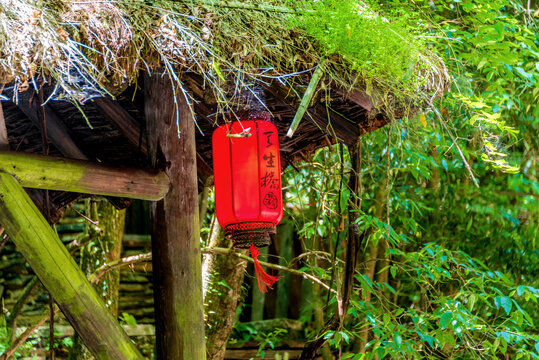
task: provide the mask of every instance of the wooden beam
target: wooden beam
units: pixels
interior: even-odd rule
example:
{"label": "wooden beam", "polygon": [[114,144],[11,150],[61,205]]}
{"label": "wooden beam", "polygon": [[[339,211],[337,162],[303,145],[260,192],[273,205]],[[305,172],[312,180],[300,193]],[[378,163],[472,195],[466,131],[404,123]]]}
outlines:
{"label": "wooden beam", "polygon": [[34,154],[4,151],[0,151],[0,171],[14,175],[24,187],[100,195],[132,198],[146,200],[158,200],[163,198],[169,189],[169,180],[166,174],[162,171],[151,169],[126,168],[122,167],[99,164],[86,161],[46,156]]}
{"label": "wooden beam", "polygon": [[[47,135],[49,139],[61,153],[64,157],[81,160],[92,160],[79,147],[73,138],[69,129],[50,106],[43,105]],[[18,101],[16,104],[21,111],[25,114],[38,129],[42,130],[42,122],[40,116],[40,108],[41,104],[37,100],[37,94],[34,90],[29,90],[18,94]],[[109,202],[119,209],[123,209],[129,205],[129,200],[121,198],[108,198]],[[35,202],[37,199],[36,192],[30,194]]]}
{"label": "wooden beam", "polygon": [[[168,76],[154,72],[151,76],[147,74],[144,79],[145,89],[145,114],[147,123],[149,152],[154,166],[164,169],[171,180],[171,188],[163,200],[151,204],[153,269],[156,339],[156,358],[175,360],[206,360],[205,335],[203,311],[201,252],[200,248],[197,189],[197,160],[195,144],[195,124],[182,93],[178,88],[174,94],[172,84]],[[178,139],[177,124],[177,113],[182,136]]]}
{"label": "wooden beam", "polygon": [[54,231],[43,217],[19,183],[10,174],[0,173],[0,222],[4,228],[44,285],[51,294],[71,324],[84,340],[85,344],[97,359],[139,359],[143,358],[116,320],[107,309]]}

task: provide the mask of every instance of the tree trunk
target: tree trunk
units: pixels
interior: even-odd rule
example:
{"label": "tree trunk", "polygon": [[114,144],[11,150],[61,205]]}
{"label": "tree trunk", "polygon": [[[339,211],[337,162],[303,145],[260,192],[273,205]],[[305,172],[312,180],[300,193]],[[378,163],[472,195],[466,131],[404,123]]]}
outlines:
{"label": "tree trunk", "polygon": [[[122,240],[124,232],[125,222],[125,210],[119,210],[107,201],[101,201],[98,206],[99,218],[99,227],[104,231],[104,235],[101,240],[102,244],[105,248],[105,258],[106,264],[121,259],[122,245]],[[114,316],[118,316],[119,295],[120,273],[120,269],[116,269],[110,271],[101,278],[100,282],[98,282],[97,287],[103,289],[105,303]]]}
{"label": "tree trunk", "polygon": [[[277,233],[276,238],[280,241],[279,260],[279,265],[286,266],[292,259],[294,228],[293,223],[285,223],[277,227]],[[276,314],[276,318],[288,318],[289,316],[290,299],[289,299],[291,280],[290,276],[288,275],[280,279],[280,280],[277,284],[277,295]]]}
{"label": "tree trunk", "polygon": [[[363,259],[364,268],[361,272],[372,281],[374,280],[377,261],[379,254],[384,257],[383,252],[386,245],[381,243],[386,240],[382,239],[376,243],[370,239],[367,251]],[[382,219],[384,212],[386,195],[387,179],[384,179],[380,184],[375,199],[375,207],[374,214],[377,218]],[[365,345],[367,344],[370,330],[369,326],[365,322],[365,326],[361,328],[359,335],[354,344],[354,352],[364,353],[366,352]],[[363,288],[362,295],[363,301],[367,303],[371,301],[371,292]]]}
{"label": "tree trunk", "polygon": [[[206,255],[204,267],[208,273],[208,279],[207,290],[205,299],[206,315],[207,353],[208,360],[220,360],[224,359],[228,339],[234,326],[236,315],[236,311],[242,300],[241,287],[244,278],[247,262],[237,257],[221,255]],[[214,236],[209,240],[209,247],[222,247],[227,248],[231,247],[231,241],[224,237],[224,233],[218,224],[214,224],[218,229],[213,232]]]}
{"label": "tree trunk", "polygon": [[151,204],[153,271],[156,336],[156,358],[162,360],[202,360],[206,358],[204,327],[202,278],[198,200],[197,171],[197,159],[195,145],[195,124],[181,89],[165,74],[154,72],[151,76],[147,74],[144,79],[145,89],[145,111],[148,133],[148,147],[153,166],[164,170],[170,179],[170,190],[163,199]]}
{"label": "tree trunk", "polygon": [[[107,201],[91,202],[88,216],[93,220],[98,222],[98,226],[103,232],[103,237],[96,237],[95,241],[81,248],[81,268],[87,276],[92,275],[101,265],[117,260],[121,258],[122,241],[125,223],[125,210],[118,210],[111,204]],[[118,314],[118,304],[120,273],[118,269],[107,272],[94,287],[104,300],[105,304],[117,319]],[[83,344],[79,336],[75,334],[73,342],[73,346],[69,356],[70,360],[91,359],[92,357]],[[91,233],[93,228],[90,226],[90,236],[95,235]]]}

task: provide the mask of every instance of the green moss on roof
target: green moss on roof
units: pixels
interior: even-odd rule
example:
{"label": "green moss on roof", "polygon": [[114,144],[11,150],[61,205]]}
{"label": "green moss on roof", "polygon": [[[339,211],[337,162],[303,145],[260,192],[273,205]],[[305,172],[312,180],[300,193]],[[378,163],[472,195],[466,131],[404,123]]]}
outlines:
{"label": "green moss on roof", "polygon": [[[136,81],[140,70],[163,69],[181,85],[180,71],[191,71],[202,75],[221,106],[225,108],[256,79],[279,77],[290,85],[305,85],[311,71],[324,62],[324,79],[349,90],[360,87],[372,94],[400,93],[414,102],[417,96],[437,96],[447,88],[447,75],[442,61],[423,47],[415,48],[416,40],[402,38],[407,30],[370,11],[361,1],[351,7],[349,0],[332,2],[344,8],[327,7],[328,1],[225,1],[211,0],[157,1],[124,0],[110,1],[68,1],[0,0],[0,82],[13,82],[23,87],[38,73],[53,80],[73,99],[84,99],[88,92],[117,94]],[[369,61],[375,65],[380,63],[385,45],[389,55],[395,55],[393,68],[370,66],[377,71],[369,72]],[[375,46],[377,40],[373,36],[388,43]],[[382,37],[385,25],[390,36]],[[373,28],[369,34],[362,33],[365,28]],[[402,37],[391,42],[391,36]],[[403,51],[396,51],[400,42]],[[349,11],[351,16],[343,15],[343,11]]]}

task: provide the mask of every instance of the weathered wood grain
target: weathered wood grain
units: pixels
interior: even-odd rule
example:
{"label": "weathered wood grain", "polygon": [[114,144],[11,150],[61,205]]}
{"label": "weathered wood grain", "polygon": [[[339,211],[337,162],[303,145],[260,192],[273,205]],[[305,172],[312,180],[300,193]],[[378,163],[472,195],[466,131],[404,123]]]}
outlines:
{"label": "weathered wood grain", "polygon": [[[195,144],[195,124],[181,91],[177,88],[175,94],[168,76],[155,73],[150,77],[147,73],[144,79],[145,89],[145,114],[147,122],[149,152],[155,166],[165,171],[171,180],[170,192],[163,199],[151,205],[153,269],[155,309],[156,339],[156,358],[175,360],[202,360],[206,358],[203,312],[201,254],[200,250],[197,187],[197,160]],[[179,139],[177,125],[182,132]]]}
{"label": "weathered wood grain", "polygon": [[85,344],[97,359],[142,359],[141,355],[115,319],[107,309],[54,231],[43,217],[19,183],[10,174],[0,173],[0,222],[42,282],[52,295],[59,306],[72,325],[84,340]]}
{"label": "weathered wood grain", "polygon": [[24,187],[42,189],[65,191],[90,194],[123,197],[146,200],[157,200],[162,199],[169,189],[169,180],[166,174],[162,171],[151,169],[126,168],[117,166],[111,166],[85,161],[23,153],[0,151],[0,171],[14,175]]}

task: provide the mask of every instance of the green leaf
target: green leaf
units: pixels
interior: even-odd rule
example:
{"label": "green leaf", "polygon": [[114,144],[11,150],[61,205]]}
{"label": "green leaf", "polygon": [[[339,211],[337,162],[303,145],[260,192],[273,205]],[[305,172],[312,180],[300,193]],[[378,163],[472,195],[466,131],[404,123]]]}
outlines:
{"label": "green leaf", "polygon": [[503,23],[502,23],[499,22],[495,24],[494,27],[497,33],[501,36],[504,34],[504,27]]}
{"label": "green leaf", "polygon": [[125,312],[123,312],[121,318],[127,325],[132,326],[137,326],[137,323],[135,317]]}
{"label": "green leaf", "polygon": [[390,316],[386,313],[384,313],[382,317],[384,326],[387,327],[387,326],[390,322],[391,320]]}
{"label": "green leaf", "polygon": [[476,298],[475,294],[472,293],[469,298],[468,301],[468,310],[471,311],[472,311],[476,300]]}
{"label": "green leaf", "polygon": [[517,67],[515,68],[520,75],[527,79],[531,81],[533,81],[533,73],[529,73],[524,70],[524,69],[520,67]]}
{"label": "green leaf", "polygon": [[506,314],[509,314],[512,308],[512,301],[509,297],[503,296],[497,296],[494,298],[494,302],[497,309],[501,308],[500,307],[500,306],[505,310]]}
{"label": "green leaf", "polygon": [[342,337],[340,332],[336,332],[338,333],[335,333],[333,339],[336,347],[338,347],[340,343]]}
{"label": "green leaf", "polygon": [[451,322],[452,320],[452,314],[450,311],[446,311],[441,317],[439,323],[439,327],[442,329],[446,329]]}
{"label": "green leaf", "polygon": [[220,79],[224,82],[225,82],[225,79],[220,69],[220,66],[218,62],[213,61],[212,64],[212,66],[214,70]]}
{"label": "green leaf", "polygon": [[485,58],[484,57],[478,65],[477,68],[479,70],[486,64],[488,60]]}
{"label": "green leaf", "polygon": [[345,332],[343,331],[340,332],[341,335],[343,340],[348,344],[350,339],[349,335]]}
{"label": "green leaf", "polygon": [[473,223],[473,217],[470,217],[470,218],[466,227],[466,231],[469,231]]}
{"label": "green leaf", "polygon": [[393,338],[393,340],[397,348],[401,348],[400,347],[402,343],[402,338],[399,332],[395,332]]}
{"label": "green leaf", "polygon": [[392,265],[390,269],[390,272],[393,278],[396,278],[397,271],[397,267],[396,265]]}

